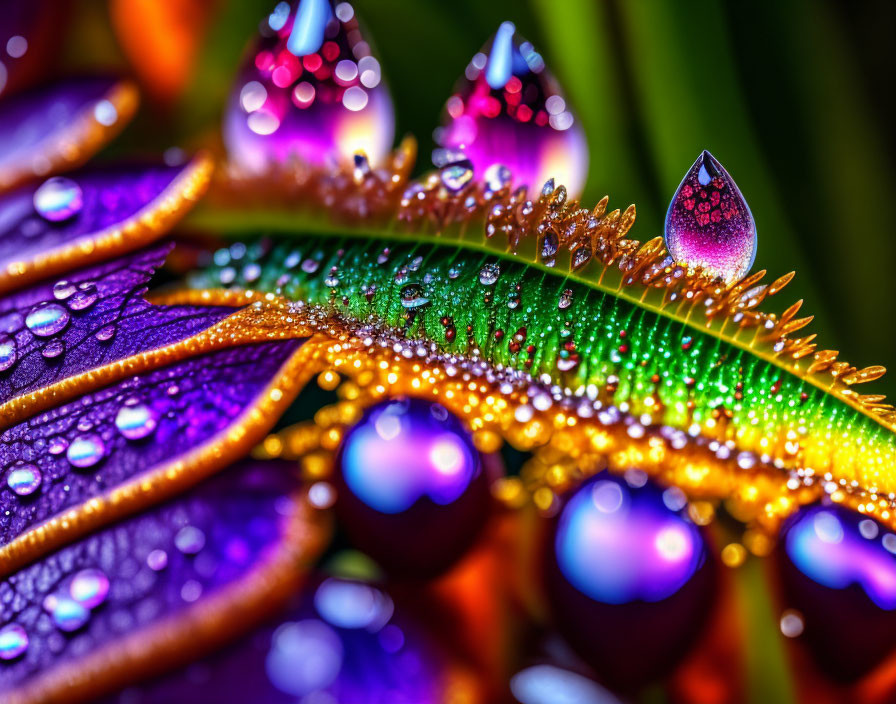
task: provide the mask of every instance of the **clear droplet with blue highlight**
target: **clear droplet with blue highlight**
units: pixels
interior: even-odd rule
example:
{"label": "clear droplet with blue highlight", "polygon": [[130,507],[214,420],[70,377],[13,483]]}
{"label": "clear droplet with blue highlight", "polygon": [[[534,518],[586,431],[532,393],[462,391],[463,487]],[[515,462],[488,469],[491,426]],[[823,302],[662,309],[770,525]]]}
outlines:
{"label": "clear droplet with blue highlight", "polygon": [[37,213],[50,222],[60,222],[70,219],[79,213],[83,206],[83,193],[81,188],[74,180],[64,177],[52,177],[37,188],[33,196],[34,207]]}
{"label": "clear droplet with blue highlight", "polygon": [[7,475],[7,485],[17,496],[28,496],[34,493],[40,487],[42,480],[42,475],[38,467],[31,463],[23,463],[12,466]]}

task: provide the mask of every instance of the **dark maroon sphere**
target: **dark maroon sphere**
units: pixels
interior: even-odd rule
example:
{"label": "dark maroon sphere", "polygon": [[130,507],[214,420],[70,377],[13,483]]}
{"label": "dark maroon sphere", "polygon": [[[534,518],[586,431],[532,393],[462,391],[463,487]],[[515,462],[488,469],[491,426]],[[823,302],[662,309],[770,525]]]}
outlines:
{"label": "dark maroon sphere", "polygon": [[489,483],[479,455],[462,423],[441,405],[414,398],[400,398],[382,402],[370,408],[356,425],[348,431],[338,452],[336,477],[338,496],[336,506],[338,518],[351,541],[389,572],[410,576],[431,576],[447,569],[472,545],[488,517],[491,502]]}
{"label": "dark maroon sphere", "polygon": [[783,607],[799,612],[803,631],[796,636],[812,654],[823,672],[835,679],[849,682],[865,674],[896,648],[896,540],[896,536],[872,519],[837,505],[815,505],[803,509],[786,525],[776,551],[776,556]]}
{"label": "dark maroon sphere", "polygon": [[716,590],[716,569],[708,551],[702,531],[683,514],[684,498],[677,490],[664,490],[637,474],[630,482],[605,472],[594,477],[566,498],[549,532],[544,563],[545,587],[556,627],[604,682],[622,691],[636,689],[668,673],[694,643],[710,613]]}

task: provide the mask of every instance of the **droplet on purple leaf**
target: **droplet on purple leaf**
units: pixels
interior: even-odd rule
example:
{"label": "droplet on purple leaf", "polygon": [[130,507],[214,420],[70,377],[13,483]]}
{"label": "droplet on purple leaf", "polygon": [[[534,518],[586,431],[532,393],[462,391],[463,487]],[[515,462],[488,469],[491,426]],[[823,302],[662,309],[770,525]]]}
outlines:
{"label": "droplet on purple leaf", "polygon": [[26,631],[18,624],[13,623],[0,628],[0,660],[12,660],[22,655],[28,649],[29,641]]}
{"label": "droplet on purple leaf", "polygon": [[73,578],[69,586],[69,594],[76,602],[88,609],[93,609],[102,604],[108,595],[110,584],[108,577],[103,571],[96,568],[88,568],[78,572]]}
{"label": "droplet on purple leaf", "polygon": [[337,508],[354,543],[389,570],[418,574],[437,573],[450,565],[471,545],[487,517],[490,497],[487,479],[470,436],[459,420],[440,405],[419,400],[402,398],[386,401],[372,407],[347,434],[339,451]]}
{"label": "droplet on purple leaf", "polygon": [[757,248],[757,235],[754,220],[747,204],[731,176],[708,151],[703,151],[684,177],[670,203],[665,222],[665,242],[670,253],[677,263],[690,267],[702,267],[710,276],[720,278],[727,283],[741,279],[749,272],[754,262]]}
{"label": "droplet on purple leaf", "polygon": [[378,164],[387,154],[394,139],[394,112],[390,96],[381,75],[380,65],[361,33],[351,5],[343,2],[335,6],[330,0],[295,0],[290,4],[281,2],[261,25],[261,33],[235,83],[224,119],[224,138],[231,161],[252,172],[264,172],[270,165],[283,164],[293,159],[317,167],[351,162],[355,154],[363,152],[372,164]]}
{"label": "droplet on purple leaf", "polygon": [[583,130],[569,109],[556,81],[546,68],[543,60],[530,43],[519,37],[512,22],[504,22],[493,37],[473,59],[446,104],[442,127],[438,132],[438,141],[442,147],[463,151],[471,162],[477,179],[509,169],[514,185],[537,189],[551,177],[564,185],[573,196],[581,194],[587,170],[588,154]]}
{"label": "droplet on purple leaf", "polygon": [[38,467],[30,463],[22,463],[22,464],[11,467],[7,475],[7,485],[17,496],[27,496],[33,493],[40,487],[42,480],[42,476]]}
{"label": "droplet on purple leaf", "polygon": [[53,177],[44,182],[35,192],[33,198],[34,206],[37,213],[50,222],[60,222],[68,219],[78,214],[83,206],[83,193],[77,182],[65,177]]}
{"label": "droplet on purple leaf", "polygon": [[668,672],[700,631],[713,597],[714,574],[701,531],[685,517],[680,504],[671,502],[661,488],[649,482],[638,486],[605,472],[584,484],[566,500],[552,528],[545,569],[548,598],[559,631],[604,680],[622,689],[637,687]]}
{"label": "droplet on purple leaf", "polygon": [[892,651],[892,634],[896,626],[896,536],[872,519],[837,505],[815,505],[801,510],[786,526],[777,553],[784,606],[802,615],[802,629],[795,637],[809,648],[825,673],[840,679],[851,680],[868,671]]}

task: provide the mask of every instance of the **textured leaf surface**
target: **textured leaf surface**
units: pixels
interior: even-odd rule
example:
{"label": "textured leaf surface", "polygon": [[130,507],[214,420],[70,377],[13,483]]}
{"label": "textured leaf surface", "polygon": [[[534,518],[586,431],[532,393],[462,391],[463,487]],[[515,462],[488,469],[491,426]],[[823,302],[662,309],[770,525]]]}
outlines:
{"label": "textured leaf surface", "polygon": [[0,398],[3,402],[92,368],[183,339],[208,327],[232,313],[232,309],[182,306],[151,306],[142,297],[151,276],[162,263],[171,245],[161,245],[132,255],[70,274],[56,282],[45,282],[11,295],[0,301],[0,351],[6,368],[0,372]]}
{"label": "textured leaf surface", "polygon": [[[286,595],[285,589],[302,575],[297,566],[310,544],[311,531],[298,533],[306,509],[291,495],[296,489],[295,480],[285,466],[275,463],[251,463],[235,467],[182,497],[84,539],[42,559],[0,583],[0,613],[4,624],[17,623],[28,636],[28,647],[19,657],[0,663],[0,688],[11,701],[35,701],[54,693],[72,702],[119,679],[134,676],[137,670],[189,656],[215,636],[225,636]],[[62,624],[66,608],[79,601],[76,580],[81,570],[96,570],[108,580],[108,594],[97,604],[81,597],[88,611]]]}

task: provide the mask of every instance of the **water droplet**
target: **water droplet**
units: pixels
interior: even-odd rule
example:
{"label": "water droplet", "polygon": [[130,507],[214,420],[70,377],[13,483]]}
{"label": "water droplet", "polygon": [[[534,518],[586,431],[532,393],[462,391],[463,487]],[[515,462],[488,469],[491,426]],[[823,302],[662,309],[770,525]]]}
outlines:
{"label": "water droplet", "polygon": [[55,339],[50,341],[41,348],[41,354],[46,359],[55,359],[60,357],[65,351],[65,344],[63,340]]}
{"label": "water droplet", "polygon": [[16,658],[23,654],[27,649],[29,644],[29,640],[26,632],[23,627],[18,624],[13,623],[0,628],[0,660],[8,661]]}
{"label": "water droplet", "polygon": [[404,308],[411,309],[421,308],[429,304],[430,300],[426,296],[422,285],[415,283],[410,283],[403,286],[400,293],[401,304]]}
{"label": "water droplet", "polygon": [[73,578],[69,586],[69,592],[73,600],[88,609],[94,609],[105,601],[109,591],[110,583],[108,578],[104,572],[95,568],[89,568],[79,571]]}
{"label": "water droplet", "polygon": [[109,324],[101,328],[96,332],[95,337],[99,342],[108,342],[114,337],[118,327],[114,324]]}
{"label": "water droplet", "polygon": [[148,555],[146,559],[147,566],[154,571],[161,571],[168,565],[168,555],[164,550],[158,549],[153,549]]}
{"label": "water droplet", "polygon": [[747,204],[733,180],[717,160],[705,150],[698,158],[684,177],[670,203],[665,222],[665,239],[668,250],[677,263],[690,267],[702,267],[711,277],[718,277],[727,283],[743,278],[753,266],[757,247],[757,236],[754,220]]}
{"label": "water droplet", "polygon": [[558,307],[560,310],[564,310],[568,308],[572,304],[573,294],[573,290],[566,288],[562,293],[558,302]]}
{"label": "water droplet", "polygon": [[489,263],[482,267],[479,273],[479,280],[482,285],[490,286],[496,283],[500,274],[500,269],[497,263]]}
{"label": "water droplet", "polygon": [[466,159],[462,161],[447,165],[440,169],[439,176],[442,183],[448,190],[455,193],[460,191],[468,184],[472,181],[473,177],[472,163]]}
{"label": "water droplet", "polygon": [[205,544],[205,534],[198,528],[194,526],[185,526],[179,530],[174,539],[175,545],[180,552],[189,555],[194,555],[200,552]]}
{"label": "water droplet", "polygon": [[17,347],[14,339],[4,334],[0,334],[0,371],[5,371],[12,367],[17,360]]}
{"label": "water droplet", "polygon": [[13,492],[19,496],[27,496],[33,493],[40,487],[42,479],[41,473],[37,466],[29,463],[13,466],[7,475],[7,485]]}
{"label": "water droplet", "polygon": [[60,598],[58,597],[52,600],[51,616],[54,623],[59,629],[65,632],[73,632],[81,628],[88,622],[90,615],[89,609],[73,599],[64,597]]}
{"label": "water droplet", "polygon": [[66,280],[61,280],[54,285],[53,290],[54,299],[61,301],[67,299],[75,293],[77,289],[75,284]]}
{"label": "water droplet", "polygon": [[461,266],[453,266],[448,270],[448,275],[449,279],[456,279],[460,275],[461,271]]}
{"label": "water droplet", "polygon": [[555,256],[559,247],[559,239],[557,233],[552,229],[548,229],[545,233],[542,239],[541,254],[542,258],[547,259]]}
{"label": "water droplet", "polygon": [[64,437],[58,436],[51,439],[48,448],[50,454],[55,455],[63,454],[68,446],[68,441]]}
{"label": "water droplet", "polygon": [[68,311],[58,303],[43,303],[33,307],[26,317],[25,322],[26,327],[35,335],[41,337],[46,337],[54,335],[62,331],[68,325],[70,318]]}
{"label": "water droplet", "polygon": [[579,268],[589,262],[592,256],[592,252],[590,244],[584,244],[576,249],[573,254],[573,268]]}
{"label": "water droplet", "polygon": [[96,286],[91,282],[86,282],[79,285],[78,290],[67,300],[67,304],[72,311],[79,311],[87,309],[95,303],[98,297],[98,292]]}
{"label": "water droplet", "polygon": [[311,274],[315,273],[319,268],[320,262],[314,259],[306,259],[302,262],[301,267],[302,271],[306,273]]}
{"label": "water droplet", "polygon": [[451,149],[463,148],[476,173],[484,175],[490,190],[499,190],[505,179],[534,189],[553,176],[565,184],[574,195],[581,192],[587,170],[587,146],[582,128],[569,109],[556,81],[531,43],[521,38],[512,23],[504,22],[490,41],[474,57],[446,103],[442,127],[438,136],[439,145]]}
{"label": "water droplet", "polygon": [[83,194],[79,185],[73,180],[63,177],[53,177],[44,182],[35,192],[33,198],[34,207],[37,213],[50,222],[59,222],[67,220],[80,212],[83,206]]}
{"label": "water droplet", "polygon": [[499,163],[493,163],[486,171],[484,175],[484,180],[489,191],[496,192],[508,186],[512,183],[512,174],[509,168],[503,164]]}
{"label": "water droplet", "polygon": [[106,448],[101,438],[95,434],[89,434],[76,437],[68,447],[66,453],[68,461],[74,466],[80,468],[88,468],[94,466],[103,458]]}
{"label": "water droplet", "polygon": [[377,61],[361,32],[353,12],[338,12],[329,0],[301,0],[275,9],[237,77],[225,114],[223,136],[231,160],[248,171],[263,172],[272,164],[286,164],[295,159],[314,166],[326,166],[339,161],[352,166],[356,154],[363,153],[373,165],[381,163],[391,147],[394,135],[394,110]]}
{"label": "water droplet", "polygon": [[143,403],[134,405],[125,405],[120,408],[115,419],[115,424],[120,433],[129,440],[137,440],[145,438],[154,432],[157,426],[158,418],[157,413],[151,408]]}

